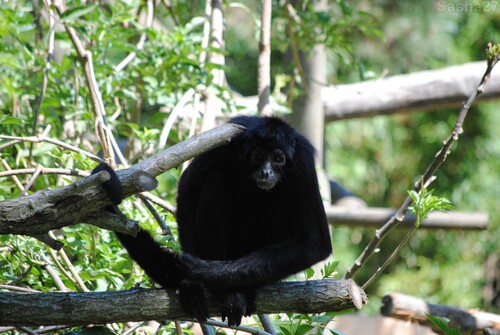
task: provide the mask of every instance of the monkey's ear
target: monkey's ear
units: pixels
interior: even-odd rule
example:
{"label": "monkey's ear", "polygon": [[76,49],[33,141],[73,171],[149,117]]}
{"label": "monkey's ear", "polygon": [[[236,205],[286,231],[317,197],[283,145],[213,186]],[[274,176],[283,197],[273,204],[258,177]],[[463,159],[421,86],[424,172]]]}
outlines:
{"label": "monkey's ear", "polygon": [[293,159],[293,158],[295,154],[296,149],[297,139],[294,139],[289,147],[287,148],[286,153],[288,159]]}

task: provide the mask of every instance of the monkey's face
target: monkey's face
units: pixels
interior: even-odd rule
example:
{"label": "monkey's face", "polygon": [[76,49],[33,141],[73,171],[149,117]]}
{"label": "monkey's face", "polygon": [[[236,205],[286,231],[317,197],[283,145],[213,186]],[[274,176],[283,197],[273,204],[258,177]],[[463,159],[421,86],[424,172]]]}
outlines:
{"label": "monkey's face", "polygon": [[249,159],[253,172],[251,176],[255,181],[257,186],[261,189],[269,191],[278,183],[282,176],[286,163],[286,155],[282,150],[274,148],[256,147],[250,153]]}

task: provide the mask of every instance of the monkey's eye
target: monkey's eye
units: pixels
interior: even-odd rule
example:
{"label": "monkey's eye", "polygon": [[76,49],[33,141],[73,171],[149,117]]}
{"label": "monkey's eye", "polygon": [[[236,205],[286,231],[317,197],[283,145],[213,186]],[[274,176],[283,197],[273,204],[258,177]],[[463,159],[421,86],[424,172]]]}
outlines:
{"label": "monkey's eye", "polygon": [[259,164],[263,163],[266,159],[266,155],[264,151],[262,150],[257,149],[252,151],[250,156],[250,160],[252,164]]}
{"label": "monkey's eye", "polygon": [[272,163],[277,164],[284,164],[286,160],[284,153],[281,150],[273,152],[271,157]]}

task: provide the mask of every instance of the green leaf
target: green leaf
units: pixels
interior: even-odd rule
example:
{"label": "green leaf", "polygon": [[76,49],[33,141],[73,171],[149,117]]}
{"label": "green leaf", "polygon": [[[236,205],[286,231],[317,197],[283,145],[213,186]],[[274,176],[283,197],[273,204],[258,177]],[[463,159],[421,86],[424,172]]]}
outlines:
{"label": "green leaf", "polygon": [[305,277],[308,279],[312,278],[314,275],[314,270],[313,268],[309,268],[305,270],[304,269]]}
{"label": "green leaf", "polygon": [[23,121],[19,119],[14,117],[6,116],[8,117],[0,117],[0,124],[5,125],[9,124],[12,125],[22,125]]}
{"label": "green leaf", "polygon": [[313,329],[314,329],[315,326],[310,324],[302,324],[298,326],[295,332],[295,335],[301,335],[306,334]]}
{"label": "green leaf", "polygon": [[409,196],[413,199],[413,205],[409,207],[410,212],[416,215],[417,219],[416,224],[417,228],[423,220],[428,216],[430,212],[435,211],[446,211],[454,209],[453,204],[449,200],[445,198],[441,198],[437,196],[433,195],[434,190],[429,191],[423,186],[419,193],[413,190],[408,191]]}
{"label": "green leaf", "polygon": [[323,278],[330,278],[337,274],[338,264],[339,266],[339,261],[332,261],[326,263],[321,270],[321,271]]}
{"label": "green leaf", "polygon": [[97,6],[97,5],[93,4],[95,5],[90,5],[80,6],[70,9],[64,12],[61,16],[61,21],[66,22],[73,21],[77,18],[87,14],[95,10]]}
{"label": "green leaf", "polygon": [[291,334],[290,330],[283,326],[280,326],[281,333],[283,333],[285,335],[292,335],[292,332]]}
{"label": "green leaf", "polygon": [[437,327],[441,330],[447,335],[461,335],[460,328],[460,327],[455,328],[451,328],[449,325],[450,320],[446,318],[437,316],[434,316],[426,313],[427,318]]}

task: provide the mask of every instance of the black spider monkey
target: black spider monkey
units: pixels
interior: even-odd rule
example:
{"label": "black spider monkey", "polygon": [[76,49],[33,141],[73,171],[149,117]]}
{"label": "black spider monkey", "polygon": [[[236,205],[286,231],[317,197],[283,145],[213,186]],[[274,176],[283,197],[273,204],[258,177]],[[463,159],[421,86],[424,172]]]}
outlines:
{"label": "black spider monkey", "polygon": [[[228,121],[243,126],[247,129],[228,144],[196,157],[182,175],[178,185],[177,208],[178,231],[183,254],[179,255],[161,248],[146,231],[142,230],[134,237],[118,233],[116,234],[131,256],[153,280],[165,288],[173,287],[178,288],[182,306],[187,314],[202,321],[207,320],[208,312],[204,294],[204,288],[220,301],[222,318],[227,318],[230,325],[239,325],[242,317],[255,313],[255,290],[260,286],[274,282],[301,271],[326,258],[332,251],[327,221],[318,185],[314,158],[315,150],[308,140],[279,118],[239,116]],[[122,199],[121,185],[116,175],[107,165],[100,165],[92,173],[105,169],[112,174],[112,179],[103,185],[113,201],[117,205]]]}

